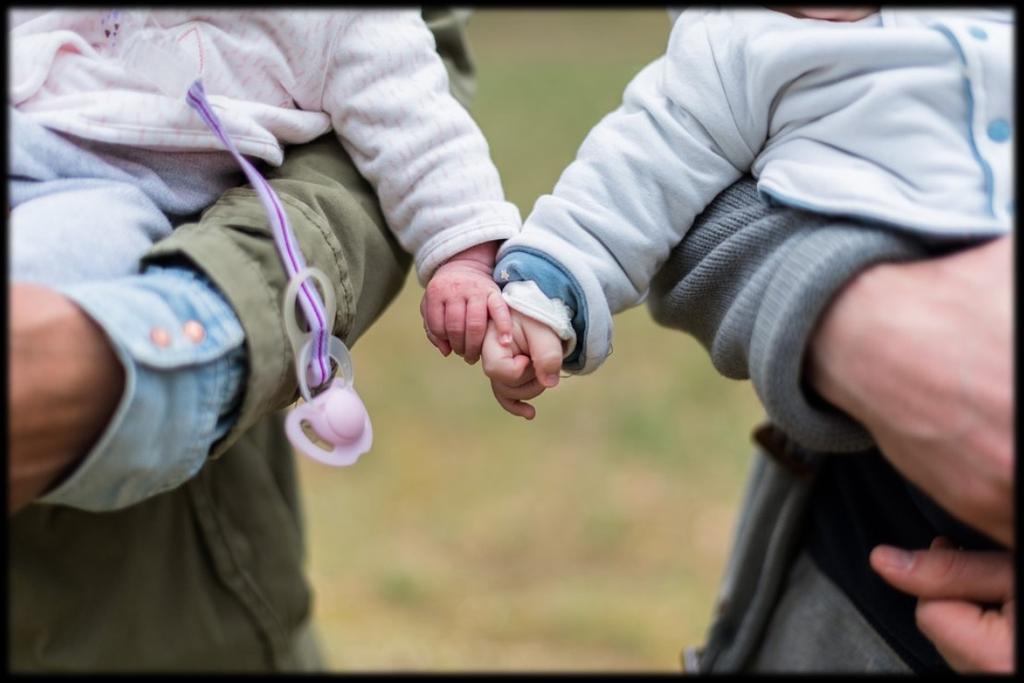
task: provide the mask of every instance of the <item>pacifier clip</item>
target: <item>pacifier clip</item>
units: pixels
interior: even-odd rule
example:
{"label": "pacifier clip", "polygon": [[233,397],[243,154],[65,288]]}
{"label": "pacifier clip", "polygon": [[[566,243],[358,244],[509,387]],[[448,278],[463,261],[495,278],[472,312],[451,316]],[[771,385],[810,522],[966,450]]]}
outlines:
{"label": "pacifier clip", "polygon": [[[372,428],[367,410],[354,388],[354,376],[350,354],[344,343],[332,334],[336,305],[333,286],[322,271],[306,265],[279,198],[259,171],[240,152],[221,124],[206,96],[201,80],[195,80],[189,88],[186,97],[187,101],[236,160],[255,190],[268,217],[275,243],[289,280],[283,303],[283,315],[286,331],[294,354],[299,389],[304,401],[290,412],[286,420],[286,435],[296,450],[320,462],[334,466],[347,466],[355,463],[372,446]],[[302,331],[296,318],[296,302],[300,307],[310,330]],[[310,279],[318,281],[326,301],[326,306],[316,289],[309,284]],[[340,377],[332,376],[330,359],[337,361]],[[310,389],[310,383],[319,391],[314,395]]]}

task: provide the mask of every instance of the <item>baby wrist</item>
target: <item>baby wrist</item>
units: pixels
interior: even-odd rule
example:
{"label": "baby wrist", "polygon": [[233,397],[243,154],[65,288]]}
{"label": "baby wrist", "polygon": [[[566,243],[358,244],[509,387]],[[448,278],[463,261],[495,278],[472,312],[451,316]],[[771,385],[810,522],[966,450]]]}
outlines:
{"label": "baby wrist", "polygon": [[563,358],[568,357],[575,350],[577,338],[572,322],[572,310],[560,299],[547,297],[534,280],[511,281],[505,285],[502,291],[502,296],[511,309],[547,325],[563,342]]}
{"label": "baby wrist", "polygon": [[441,264],[443,265],[455,261],[470,261],[493,269],[495,262],[495,257],[501,242],[500,240],[490,240],[475,245],[454,254]]}

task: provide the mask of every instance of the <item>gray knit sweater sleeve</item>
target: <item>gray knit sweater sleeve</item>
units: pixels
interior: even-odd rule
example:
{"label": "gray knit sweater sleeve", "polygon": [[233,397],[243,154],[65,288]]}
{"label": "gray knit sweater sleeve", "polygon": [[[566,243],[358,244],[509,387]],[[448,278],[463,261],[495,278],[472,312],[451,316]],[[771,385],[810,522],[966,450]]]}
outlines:
{"label": "gray knit sweater sleeve", "polygon": [[927,248],[908,235],[847,220],[766,204],[757,194],[755,183],[748,177],[731,186],[710,204],[652,282],[647,305],[657,323],[693,334],[709,351],[713,364],[725,377],[750,379],[772,422],[807,449],[826,452],[857,452],[872,446],[871,437],[863,427],[819,398],[802,381],[804,354],[817,321],[829,302],[855,274],[876,263],[926,257]]}

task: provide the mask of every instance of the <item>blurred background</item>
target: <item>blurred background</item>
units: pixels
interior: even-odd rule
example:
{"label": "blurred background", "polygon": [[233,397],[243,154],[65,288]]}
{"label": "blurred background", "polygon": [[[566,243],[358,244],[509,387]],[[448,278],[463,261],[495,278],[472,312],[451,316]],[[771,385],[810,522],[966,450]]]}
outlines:
{"label": "blurred background", "polygon": [[[336,470],[299,458],[309,532],[309,562],[322,645],[331,667],[340,670],[632,670],[678,672],[681,647],[702,643],[729,547],[750,454],[749,433],[762,414],[749,383],[726,380],[715,373],[703,349],[690,337],[655,325],[643,306],[615,317],[615,352],[596,374],[568,379],[533,402],[539,413],[531,423],[503,412],[494,400],[480,367],[442,356],[424,338],[418,307],[422,290],[411,276],[399,298],[353,349],[357,386],[374,420],[375,448],[353,468]],[[477,10],[470,19],[469,38],[478,69],[478,93],[472,111],[488,139],[508,196],[526,217],[538,195],[549,192],[590,128],[618,105],[629,78],[664,51],[670,26],[664,9],[639,10]]]}

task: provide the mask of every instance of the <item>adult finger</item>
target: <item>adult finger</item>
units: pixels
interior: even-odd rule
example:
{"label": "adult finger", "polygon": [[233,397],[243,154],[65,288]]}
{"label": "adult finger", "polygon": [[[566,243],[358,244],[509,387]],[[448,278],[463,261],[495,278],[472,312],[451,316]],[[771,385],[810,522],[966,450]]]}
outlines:
{"label": "adult finger", "polygon": [[474,364],[480,358],[481,348],[488,321],[488,305],[487,300],[481,297],[475,297],[468,300],[466,306],[465,333],[465,351],[464,358],[467,363]]}
{"label": "adult finger", "polygon": [[557,386],[563,357],[563,352],[561,340],[547,325],[533,319],[524,316],[522,324],[534,370],[539,380],[547,388]]}
{"label": "adult finger", "polygon": [[452,349],[447,337],[445,326],[445,307],[443,298],[434,296],[424,295],[421,304],[421,311],[428,337],[438,348],[444,356],[450,355]]}
{"label": "adult finger", "polygon": [[986,551],[965,551],[933,546],[930,550],[913,551],[882,545],[873,549],[869,557],[872,568],[893,587],[925,599],[961,599],[991,602],[1001,602],[1013,597],[1013,568],[1009,553]]}
{"label": "adult finger", "polygon": [[487,298],[487,305],[491,320],[493,320],[495,324],[499,342],[504,345],[511,343],[512,339],[512,323],[511,314],[508,306],[504,299],[498,291],[492,291]]}
{"label": "adult finger", "polygon": [[1014,632],[1012,618],[1012,602],[1008,605],[1009,611],[984,610],[979,606],[970,602],[953,600],[919,600],[915,615],[917,626],[953,668],[961,672],[1009,672],[1013,671]]}
{"label": "adult finger", "polygon": [[451,299],[446,302],[444,315],[446,336],[448,341],[451,345],[454,352],[459,356],[463,356],[465,351],[465,321],[466,313],[465,301],[457,299],[452,301]]}

